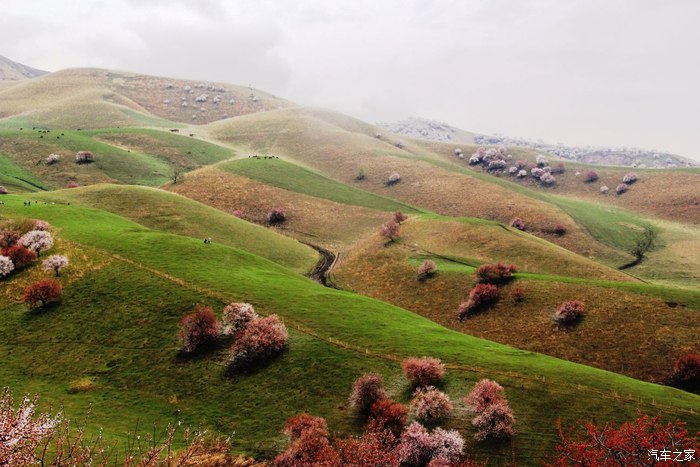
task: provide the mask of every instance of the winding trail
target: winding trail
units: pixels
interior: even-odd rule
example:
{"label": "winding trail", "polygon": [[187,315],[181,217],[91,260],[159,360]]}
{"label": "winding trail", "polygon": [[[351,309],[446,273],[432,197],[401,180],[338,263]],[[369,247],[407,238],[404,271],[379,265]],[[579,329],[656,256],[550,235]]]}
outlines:
{"label": "winding trail", "polygon": [[318,252],[321,256],[321,257],[313,270],[309,273],[309,277],[322,285],[331,288],[337,288],[328,275],[330,271],[335,264],[338,258],[338,255],[320,246],[304,242],[306,244]]}

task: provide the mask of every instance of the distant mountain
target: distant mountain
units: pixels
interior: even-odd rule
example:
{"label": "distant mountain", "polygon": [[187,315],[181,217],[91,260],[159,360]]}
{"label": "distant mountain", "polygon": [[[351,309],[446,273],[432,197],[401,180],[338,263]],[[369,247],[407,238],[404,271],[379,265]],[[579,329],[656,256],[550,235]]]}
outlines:
{"label": "distant mountain", "polygon": [[33,78],[47,74],[47,71],[39,70],[13,61],[0,55],[0,80],[21,80]]}
{"label": "distant mountain", "polygon": [[466,144],[474,144],[474,134],[451,126],[445,123],[437,121],[414,117],[403,120],[389,123],[377,123],[378,126],[392,133],[420,139],[443,142],[452,142]]}

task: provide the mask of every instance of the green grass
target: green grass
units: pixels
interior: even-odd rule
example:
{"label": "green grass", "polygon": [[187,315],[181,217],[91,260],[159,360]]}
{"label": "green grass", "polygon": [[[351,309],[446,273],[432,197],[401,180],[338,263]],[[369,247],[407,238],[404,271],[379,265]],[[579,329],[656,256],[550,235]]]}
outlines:
{"label": "green grass", "polygon": [[[92,419],[113,434],[122,433],[139,419],[143,426],[171,419],[178,409],[186,424],[201,423],[223,433],[235,432],[233,439],[237,450],[269,454],[283,446],[279,430],[285,418],[303,409],[328,418],[333,431],[340,434],[359,429],[359,422],[350,414],[345,403],[352,380],[366,370],[385,373],[392,397],[407,401],[409,391],[398,376],[399,362],[392,359],[415,355],[430,355],[441,358],[450,365],[445,389],[456,401],[481,377],[494,378],[505,386],[518,419],[517,462],[534,466],[556,441],[555,419],[560,416],[566,424],[577,418],[631,418],[636,408],[689,421],[691,430],[700,428],[700,416],[689,411],[700,404],[698,396],[453,332],[417,315],[376,300],[323,287],[261,257],[221,244],[202,245],[201,240],[156,231],[105,211],[73,205],[33,204],[29,215],[49,221],[65,239],[98,251],[93,254],[114,258],[111,263],[67,287],[63,304],[43,313],[28,314],[17,303],[2,304],[3,361],[0,366],[3,381],[20,393],[38,391],[46,395],[46,403],[65,404],[68,415],[83,415],[92,404]],[[251,376],[225,377],[222,352],[183,362],[176,359],[177,318],[200,302],[220,306],[230,300],[249,300],[262,314],[278,313],[292,329],[290,351]],[[98,388],[84,393],[66,394],[71,380],[94,376]],[[469,446],[481,458],[510,459],[508,448]],[[28,212],[17,196],[9,195],[3,214],[20,217]],[[458,416],[447,425],[462,430],[468,438],[473,434],[467,418]],[[177,405],[167,402],[175,394]]]}
{"label": "green grass", "polygon": [[21,167],[5,155],[0,154],[0,184],[8,188],[15,188],[24,191],[34,191],[47,189],[43,182],[31,173]]}
{"label": "green grass", "polygon": [[245,221],[174,193],[145,187],[110,185],[94,185],[89,187],[53,192],[33,197],[46,202],[67,202],[84,206],[97,207],[130,219],[150,228],[200,239],[211,237],[214,242],[243,249],[268,259],[300,273],[305,273],[311,270],[318,260],[318,254],[311,248],[295,240],[260,226]]}
{"label": "green grass", "polygon": [[217,164],[217,168],[249,178],[279,188],[345,204],[360,206],[383,211],[404,211],[410,213],[420,212],[420,210],[405,203],[370,193],[355,187],[344,184],[326,177],[316,172],[293,163],[277,159],[265,159],[245,158]]}

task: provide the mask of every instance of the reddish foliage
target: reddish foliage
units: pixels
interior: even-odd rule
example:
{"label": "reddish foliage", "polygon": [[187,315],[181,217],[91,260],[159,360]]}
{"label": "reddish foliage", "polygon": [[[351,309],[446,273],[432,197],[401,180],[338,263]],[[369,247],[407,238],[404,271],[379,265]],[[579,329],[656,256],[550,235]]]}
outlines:
{"label": "reddish foliage", "polygon": [[479,281],[483,283],[489,283],[494,284],[508,282],[512,277],[513,273],[517,272],[517,267],[513,264],[508,265],[501,263],[496,264],[482,264],[476,271],[476,275]]}
{"label": "reddish foliage", "polygon": [[484,306],[497,300],[499,296],[499,290],[495,285],[489,284],[478,284],[470,291],[468,301],[464,302],[459,306],[458,315],[459,319],[462,320],[478,312]]}
{"label": "reddish foliage", "polygon": [[324,436],[328,436],[328,429],[327,424],[324,418],[313,416],[307,413],[302,413],[288,419],[283,429],[283,433],[289,437],[290,441],[294,441],[300,437],[306,432],[310,430],[314,430],[319,434],[324,434]]}
{"label": "reddish foliage", "polygon": [[437,269],[437,266],[435,262],[427,258],[421,265],[418,269],[419,280],[423,280],[428,278],[434,275]]}
{"label": "reddish foliage", "polygon": [[478,430],[474,439],[482,440],[488,437],[505,437],[512,436],[515,419],[508,403],[502,386],[492,380],[481,379],[464,399],[464,401],[475,415],[471,422]]}
{"label": "reddish foliage", "polygon": [[399,223],[392,219],[387,222],[388,223],[383,224],[380,233],[381,236],[392,242],[396,240],[400,235],[400,227]]}
{"label": "reddish foliage", "polygon": [[5,248],[10,247],[17,244],[21,235],[19,231],[13,229],[7,228],[2,228],[0,231],[0,248]]}
{"label": "reddish foliage", "polygon": [[60,300],[62,292],[61,283],[54,279],[50,279],[37,282],[27,287],[24,292],[21,301],[26,304],[31,308],[36,307],[40,302],[42,307],[47,305],[48,303]]}
{"label": "reddish foliage", "polygon": [[591,170],[587,172],[586,173],[584,177],[584,182],[587,183],[591,183],[596,181],[600,178],[599,177],[598,173],[592,170]]}
{"label": "reddish foliage", "polygon": [[552,168],[552,173],[555,174],[561,174],[565,172],[566,170],[565,164],[562,162],[557,162]]}
{"label": "reddish foliage", "polygon": [[254,320],[242,331],[234,342],[231,348],[231,364],[235,367],[246,367],[263,360],[267,359],[280,353],[286,348],[288,341],[288,334],[285,326],[280,320],[277,315],[271,315],[267,317]]}
{"label": "reddish foliage", "polygon": [[411,407],[414,412],[418,420],[429,422],[435,421],[446,417],[453,408],[453,405],[449,397],[444,393],[432,386],[420,388],[414,393],[414,398],[411,402]]}
{"label": "reddish foliage", "polygon": [[405,376],[409,381],[412,387],[423,387],[437,384],[443,380],[445,373],[444,365],[439,359],[426,357],[420,358],[411,358],[405,359],[402,363],[403,372]]}
{"label": "reddish foliage", "polygon": [[16,244],[16,245],[0,250],[0,254],[9,257],[12,261],[16,268],[20,268],[29,264],[37,258],[37,254],[33,251],[28,249],[22,245]]}
{"label": "reddish foliage", "polygon": [[[663,423],[658,416],[654,418],[641,414],[636,420],[616,426],[614,422],[609,422],[600,428],[591,423],[585,424],[585,431],[578,430],[578,423],[565,433],[559,421],[558,426],[561,442],[556,448],[557,454],[547,465],[553,467],[563,467],[575,465],[597,467],[630,466],[661,466],[684,465],[673,461],[681,452],[680,459],[684,459],[684,450],[691,449],[697,450],[700,440],[698,436],[689,436],[684,423],[679,420]],[[650,450],[655,450],[659,460],[650,455]],[[662,458],[664,450],[670,458]]]}
{"label": "reddish foliage", "polygon": [[520,286],[519,286],[513,289],[511,293],[514,303],[520,303],[524,300],[525,294],[525,288]]}
{"label": "reddish foliage", "polygon": [[213,342],[219,337],[221,330],[221,326],[211,307],[200,306],[193,312],[182,317],[180,323],[180,330],[179,337],[183,347],[186,352],[193,352],[202,345]]}
{"label": "reddish foliage", "polygon": [[467,396],[465,396],[464,401],[470,408],[473,412],[478,413],[483,411],[488,406],[505,398],[505,393],[503,387],[496,382],[488,379],[481,379],[474,387]]}
{"label": "reddish foliage", "polygon": [[398,211],[394,213],[393,219],[399,224],[400,224],[408,219],[408,216],[399,211]]}
{"label": "reddish foliage", "polygon": [[336,442],[340,459],[341,465],[346,466],[359,466],[396,467],[400,466],[398,454],[396,447],[397,441],[395,436],[390,430],[382,430],[377,427],[370,426],[360,438],[353,437]]}
{"label": "reddish foliage", "polygon": [[372,422],[377,429],[384,430],[388,429],[397,434],[401,432],[405,426],[408,412],[408,408],[403,404],[394,401],[387,398],[376,401],[372,406],[370,410],[370,417]]}
{"label": "reddish foliage", "polygon": [[378,401],[386,399],[387,395],[383,388],[381,375],[369,373],[360,377],[354,382],[350,397],[350,405],[356,410],[361,413],[368,413],[373,405]]}
{"label": "reddish foliage", "polygon": [[526,231],[526,225],[524,221],[520,218],[516,218],[511,221],[510,226],[522,231]]}
{"label": "reddish foliage", "polygon": [[72,189],[70,188],[77,188],[81,186],[76,182],[71,181],[66,184],[66,188]]}
{"label": "reddish foliage", "polygon": [[284,209],[280,208],[272,208],[268,214],[267,220],[270,225],[277,225],[282,223],[286,221],[286,215]]}
{"label": "reddish foliage", "polygon": [[331,445],[326,434],[320,430],[311,429],[303,432],[300,437],[296,439],[291,443],[286,451],[279,455],[273,460],[272,465],[279,467],[304,467],[314,465],[314,466],[333,467],[341,465],[339,455]]}
{"label": "reddish foliage", "polygon": [[562,303],[558,308],[555,314],[555,321],[562,325],[570,325],[575,323],[583,316],[585,309],[585,305],[581,302],[577,300],[573,300]]}
{"label": "reddish foliage", "polygon": [[681,383],[700,383],[700,354],[690,353],[686,353],[677,359],[674,366],[674,379]]}

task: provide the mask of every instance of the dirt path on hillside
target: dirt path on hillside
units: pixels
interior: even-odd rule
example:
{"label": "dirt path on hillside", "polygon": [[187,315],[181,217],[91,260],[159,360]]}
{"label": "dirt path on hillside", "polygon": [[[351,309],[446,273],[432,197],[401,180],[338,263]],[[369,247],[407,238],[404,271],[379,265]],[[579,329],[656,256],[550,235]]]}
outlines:
{"label": "dirt path on hillside", "polygon": [[333,267],[338,259],[338,255],[320,246],[304,242],[306,244],[318,252],[322,256],[314,268],[309,274],[309,277],[319,283],[326,287],[333,288],[337,288],[329,277],[329,272]]}

